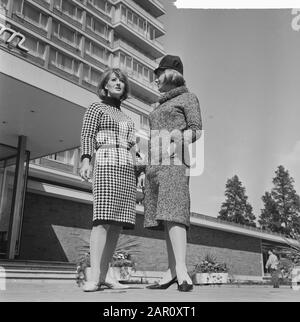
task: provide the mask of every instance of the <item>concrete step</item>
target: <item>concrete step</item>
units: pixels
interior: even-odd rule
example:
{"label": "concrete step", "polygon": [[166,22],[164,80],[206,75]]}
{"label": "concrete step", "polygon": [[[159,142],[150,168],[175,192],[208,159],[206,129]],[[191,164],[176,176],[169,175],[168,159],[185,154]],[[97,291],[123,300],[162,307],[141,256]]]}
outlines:
{"label": "concrete step", "polygon": [[5,270],[5,275],[7,279],[47,279],[68,280],[76,278],[76,265],[72,263],[53,262],[35,261],[26,261],[14,260],[16,261],[8,260],[0,260],[0,267]]}
{"label": "concrete step", "polygon": [[36,270],[34,269],[51,270],[75,270],[76,268],[76,264],[72,263],[61,262],[43,261],[35,261],[7,260],[0,260],[0,266],[7,268],[29,269]]}

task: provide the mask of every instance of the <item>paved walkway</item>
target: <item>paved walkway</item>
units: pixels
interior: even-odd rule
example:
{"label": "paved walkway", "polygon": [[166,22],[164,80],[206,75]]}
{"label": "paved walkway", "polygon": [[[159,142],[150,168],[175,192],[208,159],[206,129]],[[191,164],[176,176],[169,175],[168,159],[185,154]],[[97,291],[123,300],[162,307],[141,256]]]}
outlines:
{"label": "paved walkway", "polygon": [[90,293],[83,292],[74,281],[43,281],[39,280],[29,281],[24,281],[10,280],[6,282],[6,291],[0,290],[0,302],[97,302],[300,302],[300,291],[294,291],[288,286],[282,286],[278,289],[274,289],[270,286],[253,285],[249,286],[245,285],[198,286],[196,286],[192,292],[186,293],[178,292],[175,284],[166,290],[151,290],[145,289],[145,285],[132,285],[135,289],[121,290],[110,290],[106,289],[101,291]]}

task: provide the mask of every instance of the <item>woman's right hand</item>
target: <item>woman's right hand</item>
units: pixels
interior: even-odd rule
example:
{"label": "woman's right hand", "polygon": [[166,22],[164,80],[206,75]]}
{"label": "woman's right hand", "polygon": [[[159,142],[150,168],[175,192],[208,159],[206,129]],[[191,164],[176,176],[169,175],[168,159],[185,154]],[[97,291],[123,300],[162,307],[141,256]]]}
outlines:
{"label": "woman's right hand", "polygon": [[79,174],[83,180],[88,181],[91,179],[91,169],[90,160],[87,158],[85,158],[82,162],[82,164],[80,170],[79,169]]}

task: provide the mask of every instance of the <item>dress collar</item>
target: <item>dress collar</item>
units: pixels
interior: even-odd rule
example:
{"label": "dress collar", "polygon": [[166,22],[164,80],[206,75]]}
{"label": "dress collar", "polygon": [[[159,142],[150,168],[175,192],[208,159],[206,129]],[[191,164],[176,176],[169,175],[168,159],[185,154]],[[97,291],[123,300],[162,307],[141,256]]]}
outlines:
{"label": "dress collar", "polygon": [[106,96],[102,98],[103,103],[105,103],[106,104],[117,108],[120,109],[121,103],[121,101],[120,100],[113,97],[107,96]]}
{"label": "dress collar", "polygon": [[165,93],[160,97],[159,102],[161,104],[175,97],[188,92],[188,90],[186,86],[179,86],[181,87],[177,87]]}

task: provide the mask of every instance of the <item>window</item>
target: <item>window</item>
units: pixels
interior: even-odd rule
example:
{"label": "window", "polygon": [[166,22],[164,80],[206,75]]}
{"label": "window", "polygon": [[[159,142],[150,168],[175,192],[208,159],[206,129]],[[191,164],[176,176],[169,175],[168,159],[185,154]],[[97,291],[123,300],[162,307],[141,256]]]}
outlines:
{"label": "window", "polygon": [[91,75],[90,79],[92,84],[96,86],[98,86],[101,75],[100,72],[97,71],[92,68],[91,69]]}
{"label": "window", "polygon": [[16,12],[18,13],[22,13],[23,11],[23,0],[14,0],[13,5],[13,12],[16,13]]}
{"label": "window", "polygon": [[126,21],[126,9],[123,5],[121,8],[121,17],[123,21]]}
{"label": "window", "polygon": [[132,68],[132,58],[128,56],[126,56],[126,68],[127,70],[131,70]]}
{"label": "window", "polygon": [[102,0],[94,0],[94,6],[98,9],[103,10],[101,11],[106,11],[106,1]]}
{"label": "window", "polygon": [[138,64],[138,77],[142,77],[143,71],[142,73],[143,68],[142,65]]}
{"label": "window", "polygon": [[120,54],[120,68],[125,68],[125,58],[126,58],[124,54]]}
{"label": "window", "polygon": [[85,65],[83,69],[83,79],[84,81],[89,83],[95,86],[98,86],[101,75],[102,74],[98,71],[87,65]]}
{"label": "window", "polygon": [[54,0],[54,7],[70,17],[80,22],[82,22],[82,18],[83,10],[72,3],[72,2],[64,0]]}
{"label": "window", "polygon": [[40,11],[30,6],[26,3],[24,3],[23,10],[23,14],[25,19],[44,29],[47,29],[48,19],[48,17],[40,12]]}
{"label": "window", "polygon": [[144,33],[145,29],[145,21],[141,18],[139,18],[138,23],[138,28],[139,32]]}
{"label": "window", "polygon": [[57,37],[63,41],[72,45],[72,46],[76,45],[76,47],[79,47],[80,41],[81,36],[77,34],[77,32],[56,21],[53,21],[53,34]]}
{"label": "window", "polygon": [[138,64],[134,59],[133,64],[133,70],[137,72],[138,68]]}
{"label": "window", "polygon": [[79,62],[75,59],[60,52],[55,50],[51,49],[50,54],[50,63],[58,68],[76,76],[78,76],[79,72]]}
{"label": "window", "polygon": [[149,81],[149,70],[146,68],[144,68],[144,79],[145,79]]}
{"label": "window", "polygon": [[87,15],[87,28],[88,28],[94,32],[100,35],[106,39],[107,39],[108,32],[105,24],[101,23],[100,21],[89,15]]}
{"label": "window", "polygon": [[92,42],[93,41],[86,40],[86,51],[88,54],[101,59],[107,61],[107,54],[106,49]]}
{"label": "window", "polygon": [[8,0],[0,0],[0,8],[1,12],[3,8],[4,9],[7,10],[8,8]]}
{"label": "window", "polygon": [[148,117],[144,116],[146,115],[141,115],[141,119],[140,121],[142,130],[143,129],[147,129],[148,131],[149,127],[149,121]]}
{"label": "window", "polygon": [[57,161],[65,164],[74,165],[75,163],[75,155],[76,150],[69,150],[71,151],[67,151],[56,153],[45,157],[48,159]]}
{"label": "window", "polygon": [[132,12],[128,10],[127,13],[127,23],[132,24],[133,24],[133,13]]}
{"label": "window", "polygon": [[33,55],[44,59],[45,55],[46,44],[41,41],[28,35],[26,35],[26,40],[24,44],[25,47],[29,49],[29,53]]}
{"label": "window", "polygon": [[62,25],[60,25],[60,35],[62,39],[72,44],[76,43],[75,42],[75,32],[66,27]]}

